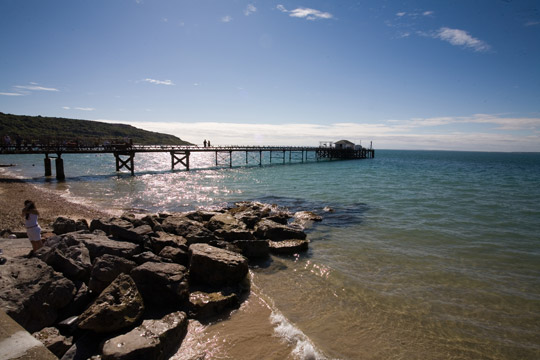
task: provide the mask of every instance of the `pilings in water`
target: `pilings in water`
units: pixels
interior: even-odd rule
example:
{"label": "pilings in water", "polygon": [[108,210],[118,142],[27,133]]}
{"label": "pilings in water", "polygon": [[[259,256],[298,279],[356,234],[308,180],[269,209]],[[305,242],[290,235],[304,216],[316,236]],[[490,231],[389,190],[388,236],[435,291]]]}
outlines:
{"label": "pilings in water", "polygon": [[[131,151],[127,152],[114,152],[114,154],[116,162],[116,172],[120,171],[124,167],[130,171],[132,176],[133,174],[134,176],[134,160],[135,152]],[[122,158],[123,156],[127,156],[127,158]]]}
{"label": "pilings in water", "polygon": [[178,163],[181,163],[187,169],[185,170],[189,170],[190,166],[190,161],[189,163],[190,156],[190,152],[191,151],[188,150],[184,151],[170,151],[171,159],[171,167],[173,171],[175,167]]}
{"label": "pilings in water", "polygon": [[[316,161],[327,160],[365,159],[374,158],[374,148],[341,148],[321,146],[317,147],[230,146],[226,147],[208,147],[207,148],[153,145],[149,146],[135,145],[110,148],[105,147],[73,148],[68,147],[53,149],[47,147],[26,149],[11,149],[10,153],[18,154],[20,153],[45,154],[44,162],[45,176],[52,176],[51,158],[55,158],[56,177],[59,181],[65,179],[63,160],[61,154],[78,154],[103,153],[114,154],[117,172],[126,169],[134,176],[134,159],[135,153],[142,152],[148,153],[167,152],[171,155],[171,167],[173,171],[180,163],[186,171],[190,171],[190,156],[194,153],[215,153],[215,167],[222,166],[233,167],[234,163],[242,162],[242,155],[236,154],[245,152],[245,164],[263,166],[263,162],[272,164]],[[54,153],[56,156],[49,155]]]}
{"label": "pilings in water", "polygon": [[[63,160],[61,157],[61,153],[58,153],[55,162],[56,176],[57,180],[65,180],[65,177]],[[47,153],[45,155],[44,162],[45,176],[52,176],[52,174],[51,159]]]}

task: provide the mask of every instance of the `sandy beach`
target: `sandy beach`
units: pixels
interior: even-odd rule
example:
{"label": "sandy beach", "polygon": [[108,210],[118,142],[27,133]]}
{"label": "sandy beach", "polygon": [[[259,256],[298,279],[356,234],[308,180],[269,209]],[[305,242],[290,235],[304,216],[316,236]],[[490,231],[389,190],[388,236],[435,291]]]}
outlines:
{"label": "sandy beach", "polygon": [[28,183],[23,180],[8,176],[4,173],[0,172],[0,231],[4,230],[19,231],[25,231],[24,223],[21,214],[24,201],[29,199],[34,201],[40,213],[39,224],[45,230],[50,227],[55,219],[59,216],[65,216],[74,219],[85,219],[89,220],[103,216],[111,215],[106,212],[91,208],[82,204],[73,203],[53,193],[38,188]]}

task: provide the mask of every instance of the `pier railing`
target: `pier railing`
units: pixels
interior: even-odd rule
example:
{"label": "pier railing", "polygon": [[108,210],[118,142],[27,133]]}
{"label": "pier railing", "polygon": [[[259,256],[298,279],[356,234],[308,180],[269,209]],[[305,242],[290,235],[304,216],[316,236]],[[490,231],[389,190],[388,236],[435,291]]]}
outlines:
{"label": "pier railing", "polygon": [[222,166],[233,167],[233,153],[245,152],[245,164],[248,165],[250,158],[256,165],[263,166],[263,154],[266,154],[270,161],[283,163],[296,161],[301,162],[327,160],[365,159],[374,157],[374,150],[360,147],[356,148],[341,148],[321,146],[317,147],[299,146],[241,146],[237,145],[225,146],[211,146],[207,147],[174,145],[133,145],[129,143],[117,143],[89,146],[73,144],[62,144],[48,145],[37,144],[21,146],[0,146],[0,154],[44,154],[45,176],[52,176],[51,158],[55,158],[56,172],[56,178],[65,179],[62,154],[80,154],[109,153],[114,155],[116,164],[116,172],[126,168],[134,176],[134,158],[136,153],[168,152],[171,157],[171,167],[173,171],[178,164],[183,166],[185,170],[190,170],[190,156],[194,153],[215,153],[215,167]]}

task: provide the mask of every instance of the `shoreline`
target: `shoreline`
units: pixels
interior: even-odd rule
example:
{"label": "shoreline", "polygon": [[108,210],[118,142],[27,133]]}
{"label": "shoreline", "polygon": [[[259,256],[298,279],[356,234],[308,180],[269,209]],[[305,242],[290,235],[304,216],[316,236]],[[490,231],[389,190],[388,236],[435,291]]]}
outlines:
{"label": "shoreline", "polygon": [[45,232],[48,229],[57,217],[62,216],[74,219],[85,219],[89,221],[93,219],[111,215],[111,213],[106,211],[95,208],[88,205],[74,202],[59,195],[29,183],[25,179],[21,179],[11,175],[3,171],[0,171],[0,195],[3,201],[0,207],[0,231],[7,230],[14,232],[25,231],[24,223],[21,214],[24,201],[29,199],[34,201],[40,213],[39,223]]}
{"label": "shoreline", "polygon": [[[274,312],[255,285],[240,308],[232,311],[228,316],[216,322],[202,324],[197,321],[191,321],[186,337],[177,352],[170,358],[174,360],[191,359],[193,355],[210,354],[227,359],[252,359],[259,358],[260,354],[270,350],[274,354],[281,358],[290,360],[295,359],[294,348],[298,345],[296,340],[290,342],[275,333],[274,324],[271,323],[270,316]],[[72,201],[58,193],[43,188],[5,172],[0,169],[0,195],[3,200],[0,209],[0,232],[7,230],[14,232],[25,232],[24,222],[20,214],[24,200],[29,199],[35,201],[40,212],[39,223],[44,233],[52,231],[52,224],[57,217],[62,216],[72,219],[85,219],[89,222],[93,219],[112,216],[110,212],[98,209],[86,204]],[[19,257],[25,254],[31,249],[30,242],[25,239],[2,239],[2,247],[6,256]],[[254,352],[246,353],[248,348]]]}

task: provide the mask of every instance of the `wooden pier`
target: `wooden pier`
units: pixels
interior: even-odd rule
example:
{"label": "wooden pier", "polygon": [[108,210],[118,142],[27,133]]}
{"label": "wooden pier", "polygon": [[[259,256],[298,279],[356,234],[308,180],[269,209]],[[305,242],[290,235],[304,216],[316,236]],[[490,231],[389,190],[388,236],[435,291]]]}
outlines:
{"label": "wooden pier", "polygon": [[[60,180],[65,179],[62,155],[67,154],[101,154],[106,153],[115,155],[116,171],[127,170],[134,176],[135,170],[135,154],[140,153],[165,152],[171,155],[171,169],[173,170],[180,164],[185,170],[190,171],[190,156],[195,153],[213,153],[215,157],[215,167],[224,166],[229,167],[247,165],[263,166],[263,158],[269,158],[270,163],[290,163],[297,162],[302,163],[310,161],[365,159],[374,157],[374,148],[339,148],[327,146],[312,147],[286,146],[217,146],[207,147],[189,146],[110,144],[112,145],[88,146],[69,146],[65,145],[59,146],[38,145],[19,147],[0,147],[0,154],[45,154],[44,162],[45,176],[52,176],[51,158],[55,159],[56,178]],[[233,162],[234,153],[245,153],[245,162],[238,163],[237,156]]]}

